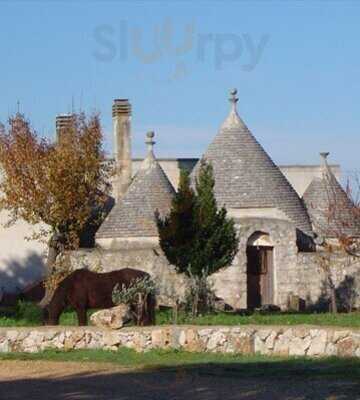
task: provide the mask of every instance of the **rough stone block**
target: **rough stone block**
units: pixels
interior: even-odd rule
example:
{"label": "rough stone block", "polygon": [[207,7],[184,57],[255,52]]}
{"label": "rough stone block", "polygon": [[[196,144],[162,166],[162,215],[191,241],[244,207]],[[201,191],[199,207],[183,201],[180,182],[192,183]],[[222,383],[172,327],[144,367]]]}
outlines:
{"label": "rough stone block", "polygon": [[118,329],[122,328],[125,323],[131,319],[130,310],[129,306],[124,304],[119,305],[111,308],[98,311],[91,315],[90,320],[92,324],[96,326],[101,328]]}

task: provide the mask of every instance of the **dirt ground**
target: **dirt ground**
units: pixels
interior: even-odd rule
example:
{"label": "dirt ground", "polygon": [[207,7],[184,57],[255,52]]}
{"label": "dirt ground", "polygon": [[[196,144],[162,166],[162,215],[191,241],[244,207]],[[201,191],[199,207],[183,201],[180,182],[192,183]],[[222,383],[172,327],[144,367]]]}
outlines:
{"label": "dirt ground", "polygon": [[255,378],[245,379],[230,370],[228,372],[211,367],[204,369],[196,369],[172,368],[157,370],[128,369],[111,364],[37,361],[2,361],[0,365],[0,400],[38,400],[42,399],[67,400],[107,399],[122,400],[138,399],[143,400],[176,400],[180,399],[193,400],[233,400],[237,399],[256,400],[281,400],[324,399],[331,400],[360,399],[360,382],[328,380],[322,379],[305,381],[300,379],[287,380]]}

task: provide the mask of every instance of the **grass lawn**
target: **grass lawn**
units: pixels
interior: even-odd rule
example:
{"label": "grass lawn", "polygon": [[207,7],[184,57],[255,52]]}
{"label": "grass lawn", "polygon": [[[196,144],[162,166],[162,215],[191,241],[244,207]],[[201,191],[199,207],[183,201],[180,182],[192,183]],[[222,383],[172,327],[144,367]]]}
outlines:
{"label": "grass lawn", "polygon": [[[35,304],[31,303],[19,302],[17,306],[11,309],[6,310],[3,316],[0,309],[0,327],[11,327],[18,326],[16,327],[29,326],[37,326],[42,325],[42,310]],[[69,326],[78,324],[77,319],[76,312],[68,310],[61,315],[59,324]],[[89,316],[95,311],[89,311],[87,316]]]}
{"label": "grass lawn", "polygon": [[[360,313],[335,314],[325,313],[277,313],[265,314],[255,313],[251,315],[241,315],[222,312],[200,316],[194,319],[180,311],[177,322],[179,324],[210,325],[225,325],[229,326],[254,324],[259,325],[298,325],[302,324],[315,325],[322,325],[350,327],[360,327]],[[42,320],[41,311],[36,305],[29,303],[19,303],[7,316],[0,314],[0,327],[29,326],[35,326],[42,325]],[[173,324],[172,310],[162,310],[157,312],[156,321],[157,325]],[[60,324],[69,326],[73,325],[77,325],[77,318],[75,312],[71,311],[66,311],[61,315]],[[89,311],[88,314],[90,316],[93,311]]]}
{"label": "grass lawn", "polygon": [[225,373],[243,377],[259,377],[298,378],[332,377],[359,380],[360,376],[360,359],[325,358],[317,359],[271,357],[258,355],[248,356],[225,354],[203,353],[193,353],[178,351],[153,350],[145,353],[138,353],[133,350],[125,348],[121,348],[115,352],[103,350],[88,350],[60,351],[50,350],[35,354],[23,353],[8,353],[0,354],[0,360],[23,360],[27,361],[36,360],[111,363],[126,367],[146,369],[156,369],[176,367],[180,366],[185,369],[191,369],[196,368],[200,371],[209,368],[214,372],[214,367],[220,373]]}
{"label": "grass lawn", "polygon": [[[337,314],[325,313],[271,313],[264,314],[256,313],[249,315],[241,315],[222,312],[219,313],[200,316],[194,319],[181,312],[178,317],[178,324],[214,325],[226,325],[230,326],[237,325],[246,325],[250,324],[259,325],[298,325],[302,324],[317,325],[326,325],[350,327],[360,327],[360,313]],[[172,323],[172,314],[168,311],[160,311],[157,315],[157,323],[159,325]]]}

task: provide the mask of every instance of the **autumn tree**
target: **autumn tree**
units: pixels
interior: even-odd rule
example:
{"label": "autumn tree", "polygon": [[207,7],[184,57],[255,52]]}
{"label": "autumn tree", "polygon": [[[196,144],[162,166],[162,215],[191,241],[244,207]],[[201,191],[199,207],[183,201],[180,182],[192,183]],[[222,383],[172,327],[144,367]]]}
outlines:
{"label": "autumn tree", "polygon": [[7,211],[9,215],[8,226],[14,223],[20,218],[33,225],[41,223],[47,227],[40,230],[32,237],[38,240],[48,240],[47,274],[51,275],[55,269],[57,257],[64,252],[78,247],[80,234],[90,219],[94,220],[94,210],[101,208],[106,201],[109,188],[108,180],[110,172],[108,165],[104,161],[104,154],[102,150],[102,132],[98,114],[86,117],[84,113],[73,115],[71,122],[61,129],[57,141],[53,142],[40,137],[24,116],[19,113],[9,119],[8,127],[0,129],[0,162],[2,170],[2,179],[0,183],[0,202],[2,209]]}

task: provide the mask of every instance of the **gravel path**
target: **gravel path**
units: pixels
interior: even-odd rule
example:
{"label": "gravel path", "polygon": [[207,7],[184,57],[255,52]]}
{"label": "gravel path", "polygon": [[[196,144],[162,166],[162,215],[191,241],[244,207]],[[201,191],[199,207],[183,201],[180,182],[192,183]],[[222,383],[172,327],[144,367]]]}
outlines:
{"label": "gravel path", "polygon": [[221,370],[211,367],[199,370],[195,368],[191,370],[179,368],[164,369],[156,371],[133,369],[128,369],[111,364],[37,361],[2,361],[0,365],[0,400],[83,400],[92,399],[101,400],[105,399],[118,400],[146,400],[150,399],[159,400],[233,400],[237,399],[256,400],[294,400],[311,399],[318,400],[322,399],[333,400],[360,399],[360,383],[354,382],[319,379],[315,380],[282,380],[253,378],[244,380],[236,371]]}

